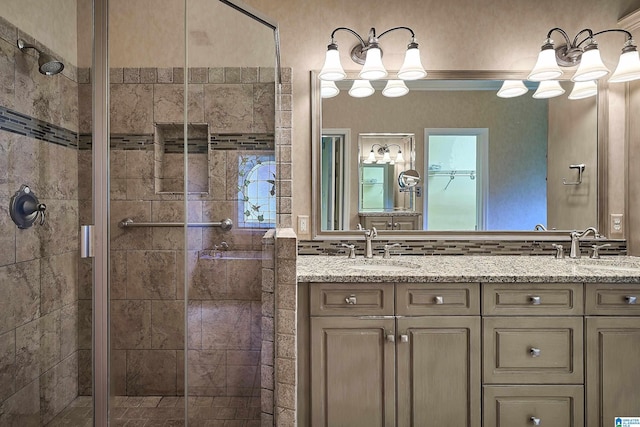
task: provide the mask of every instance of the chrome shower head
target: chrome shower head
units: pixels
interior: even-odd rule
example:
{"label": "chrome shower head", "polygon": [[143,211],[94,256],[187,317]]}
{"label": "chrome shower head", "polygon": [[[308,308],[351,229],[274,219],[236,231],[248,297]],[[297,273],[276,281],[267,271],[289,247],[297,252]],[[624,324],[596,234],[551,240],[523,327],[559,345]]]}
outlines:
{"label": "chrome shower head", "polygon": [[64,68],[64,64],[54,58],[50,55],[41,51],[33,45],[27,43],[22,39],[18,39],[17,44],[18,48],[22,51],[25,49],[33,49],[37,51],[39,55],[38,59],[39,69],[39,73],[46,75],[54,75],[60,73]]}

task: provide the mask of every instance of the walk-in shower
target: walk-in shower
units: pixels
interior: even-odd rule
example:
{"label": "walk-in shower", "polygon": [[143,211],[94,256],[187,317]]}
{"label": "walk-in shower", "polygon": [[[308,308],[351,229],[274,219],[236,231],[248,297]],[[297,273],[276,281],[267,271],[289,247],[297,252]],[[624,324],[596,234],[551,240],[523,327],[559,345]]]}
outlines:
{"label": "walk-in shower", "polygon": [[[263,384],[263,351],[262,236],[276,225],[276,116],[280,74],[275,23],[234,0],[167,0],[161,10],[145,10],[144,3],[112,0],[78,0],[68,4],[40,5],[0,11],[0,93],[0,292],[0,425],[32,426],[189,425],[261,426],[263,385],[273,390],[273,384]],[[78,230],[83,226],[85,241],[96,258],[79,258]],[[52,28],[41,28],[31,16],[52,15]]]}

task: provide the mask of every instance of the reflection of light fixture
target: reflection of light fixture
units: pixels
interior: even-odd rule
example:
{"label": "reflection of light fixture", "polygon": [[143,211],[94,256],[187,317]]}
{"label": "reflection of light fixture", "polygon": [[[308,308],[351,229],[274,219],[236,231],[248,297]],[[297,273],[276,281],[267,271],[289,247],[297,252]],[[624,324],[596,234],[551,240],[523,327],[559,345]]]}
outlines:
{"label": "reflection of light fixture", "polygon": [[348,92],[350,96],[358,98],[368,97],[368,96],[372,95],[375,91],[371,84],[368,80],[355,80],[351,88]]}
{"label": "reflection of light fixture", "polygon": [[[401,146],[397,144],[373,144],[367,158],[362,162],[366,164],[381,163],[379,164],[385,163],[392,164],[405,162],[402,152]],[[391,157],[390,147],[397,147],[398,151],[395,157]],[[380,160],[376,157],[376,152],[379,156],[383,156]],[[378,147],[377,149],[374,147]]]}
{"label": "reflection of light fixture", "polygon": [[351,57],[354,62],[364,65],[358,77],[364,80],[376,80],[385,78],[388,74],[382,62],[382,52],[378,40],[388,33],[397,30],[406,30],[410,32],[411,36],[406,52],[404,61],[397,75],[400,80],[415,80],[425,77],[427,73],[421,63],[419,50],[414,33],[409,27],[399,26],[387,30],[376,36],[375,28],[371,28],[366,42],[357,32],[345,27],[337,27],[331,34],[331,41],[327,48],[324,66],[318,75],[321,80],[343,80],[346,75],[340,61],[335,35],[340,30],[347,31],[356,37],[359,42],[351,51]]}
{"label": "reflection of light fixture", "polygon": [[340,91],[336,85],[334,81],[323,80],[322,82],[321,80],[321,97],[324,98],[329,98],[334,97],[338,95]]}
{"label": "reflection of light fixture", "polygon": [[[622,49],[622,53],[616,71],[609,81],[616,82],[640,79],[640,59],[637,53],[637,49],[630,32],[620,29],[611,29],[595,32],[588,28],[579,31],[572,41],[564,30],[556,27],[551,29],[547,34],[547,38],[542,46],[537,62],[528,77],[529,80],[540,81],[557,79],[563,73],[559,66],[568,67],[580,65],[572,78],[573,82],[596,80],[610,73],[603,63],[594,37],[601,34],[611,32],[621,32],[627,35],[627,39]],[[566,43],[556,48],[550,37],[554,31],[559,32],[563,37]],[[585,39],[578,39],[586,34]]]}
{"label": "reflection of light fixture", "polygon": [[390,97],[398,97],[406,95],[410,91],[406,85],[403,80],[389,80],[386,84],[385,88],[382,91],[383,96]]}
{"label": "reflection of light fixture", "polygon": [[575,82],[573,89],[568,97],[568,99],[574,100],[587,98],[593,96],[597,95],[597,86],[596,82],[592,80],[592,81],[579,82]]}
{"label": "reflection of light fixture", "polygon": [[547,80],[540,82],[537,91],[533,94],[533,98],[539,99],[543,99],[555,97],[563,94],[565,91],[557,80]]}
{"label": "reflection of light fixture", "polygon": [[498,97],[506,98],[510,98],[520,96],[526,93],[529,89],[525,85],[522,80],[505,80],[497,94]]}

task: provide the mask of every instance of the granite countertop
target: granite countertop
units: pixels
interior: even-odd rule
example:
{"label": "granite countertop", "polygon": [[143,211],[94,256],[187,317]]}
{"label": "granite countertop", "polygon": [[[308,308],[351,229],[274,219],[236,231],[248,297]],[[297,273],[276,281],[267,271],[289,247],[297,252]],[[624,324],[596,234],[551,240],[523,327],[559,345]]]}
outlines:
{"label": "granite countertop", "polygon": [[297,258],[297,277],[299,282],[406,282],[410,283],[423,282],[504,282],[537,283],[547,282],[626,283],[640,283],[640,257],[618,256],[595,259],[584,257],[580,259],[556,259],[550,256],[430,256],[394,255],[390,260],[377,257],[365,260],[361,255],[355,259],[349,259],[345,256],[302,255]]}

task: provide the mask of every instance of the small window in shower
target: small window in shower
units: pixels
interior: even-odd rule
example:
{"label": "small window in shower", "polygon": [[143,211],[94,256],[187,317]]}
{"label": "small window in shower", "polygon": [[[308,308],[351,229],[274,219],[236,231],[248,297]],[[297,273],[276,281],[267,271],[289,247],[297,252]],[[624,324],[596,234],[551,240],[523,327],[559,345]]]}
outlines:
{"label": "small window in shower", "polygon": [[275,228],[276,208],[276,194],[275,189],[276,167],[274,154],[240,154],[238,158],[238,226],[244,228]]}
{"label": "small window in shower", "polygon": [[[155,124],[154,144],[155,152],[155,187],[156,193],[184,193],[184,123],[166,123],[164,124]],[[188,194],[209,194],[209,159],[210,141],[208,124],[196,124],[190,123],[187,127],[188,179]]]}

